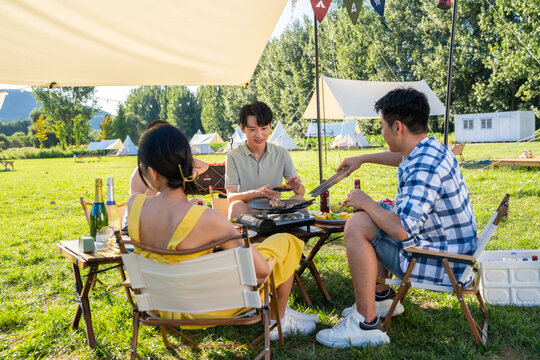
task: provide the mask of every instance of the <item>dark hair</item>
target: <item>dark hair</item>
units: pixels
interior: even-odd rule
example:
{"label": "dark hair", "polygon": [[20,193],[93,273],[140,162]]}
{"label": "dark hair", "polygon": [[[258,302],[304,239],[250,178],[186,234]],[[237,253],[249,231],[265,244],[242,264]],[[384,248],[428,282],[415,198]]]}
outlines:
{"label": "dark hair", "polygon": [[169,124],[168,122],[164,120],[159,120],[159,119],[151,122],[146,126],[146,130],[147,130],[159,124]]}
{"label": "dark hair", "polygon": [[273,114],[270,108],[265,103],[258,101],[254,101],[254,102],[244,105],[241,109],[239,113],[240,123],[243,127],[247,127],[247,120],[248,116],[252,115],[256,117],[258,126],[266,126],[272,122],[273,118]]}
{"label": "dark hair", "polygon": [[[151,167],[161,175],[167,179],[167,185],[174,189],[183,187],[184,182],[179,169],[181,166],[184,179],[193,175],[193,158],[188,139],[184,133],[179,129],[169,124],[156,124],[143,133],[139,141],[138,155],[139,173],[144,183],[148,186],[147,182],[142,175],[141,166],[146,168]],[[192,180],[191,182],[185,182],[184,192],[191,192],[195,190],[195,184]]]}
{"label": "dark hair", "polygon": [[401,121],[409,130],[413,134],[426,133],[430,109],[427,98],[424,93],[418,91],[412,88],[398,88],[389,92],[375,103],[375,110],[382,113],[385,121],[391,126],[397,120]]}

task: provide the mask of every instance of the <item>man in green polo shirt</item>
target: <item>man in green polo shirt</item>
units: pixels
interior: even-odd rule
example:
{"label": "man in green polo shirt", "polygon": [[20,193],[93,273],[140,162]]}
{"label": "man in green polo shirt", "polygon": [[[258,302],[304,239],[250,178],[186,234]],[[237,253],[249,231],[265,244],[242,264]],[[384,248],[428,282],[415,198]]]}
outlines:
{"label": "man in green polo shirt", "polygon": [[293,163],[287,149],[267,142],[271,129],[273,114],[270,108],[263,102],[255,101],[242,107],[240,111],[240,127],[247,140],[240,146],[228,153],[226,157],[226,167],[225,186],[227,190],[229,204],[229,218],[234,218],[248,211],[248,204],[253,197],[264,196],[272,198],[278,193],[271,188],[281,185],[284,177],[286,180],[286,184],[292,187],[294,194],[290,199],[303,199],[305,189],[297,174]]}

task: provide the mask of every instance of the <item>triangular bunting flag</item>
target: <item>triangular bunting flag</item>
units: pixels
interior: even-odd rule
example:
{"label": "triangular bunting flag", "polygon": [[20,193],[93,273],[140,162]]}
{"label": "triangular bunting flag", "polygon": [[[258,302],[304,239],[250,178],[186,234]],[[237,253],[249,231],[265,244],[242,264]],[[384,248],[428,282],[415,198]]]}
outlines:
{"label": "triangular bunting flag", "polygon": [[345,5],[350,18],[354,26],[356,24],[358,19],[361,7],[363,1],[361,0],[344,0]]}
{"label": "triangular bunting flag", "polygon": [[310,0],[315,16],[319,22],[320,23],[322,22],[327,13],[332,0]]}
{"label": "triangular bunting flag", "polygon": [[375,11],[382,17],[384,18],[384,14],[385,0],[370,0],[370,2]]}

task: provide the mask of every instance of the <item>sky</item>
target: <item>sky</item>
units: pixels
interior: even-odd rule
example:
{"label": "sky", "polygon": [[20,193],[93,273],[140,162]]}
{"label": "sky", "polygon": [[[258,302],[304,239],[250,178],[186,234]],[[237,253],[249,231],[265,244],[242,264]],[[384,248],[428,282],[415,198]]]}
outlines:
{"label": "sky", "polygon": [[[96,87],[96,96],[99,106],[105,111],[116,116],[118,104],[124,102],[132,89],[136,87],[124,86],[110,86],[106,87]],[[289,22],[296,18],[302,18],[306,14],[311,17],[312,11],[310,0],[297,0],[294,10],[292,7],[292,0],[289,0],[286,5],[282,14],[271,36],[272,37],[278,37],[286,29]],[[31,90],[28,86],[5,84],[0,84],[0,89],[22,89],[30,91]],[[191,91],[195,91],[197,87],[190,87]]]}

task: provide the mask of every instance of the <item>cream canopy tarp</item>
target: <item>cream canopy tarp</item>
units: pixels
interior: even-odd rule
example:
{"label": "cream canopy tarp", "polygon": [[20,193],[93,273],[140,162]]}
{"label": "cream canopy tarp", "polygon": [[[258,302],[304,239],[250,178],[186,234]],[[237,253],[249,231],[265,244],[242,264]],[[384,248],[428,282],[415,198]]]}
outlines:
{"label": "cream canopy tarp", "polygon": [[0,16],[0,83],[41,86],[112,86],[161,85],[240,85],[249,82],[264,48],[288,0],[237,0],[233,1],[213,0],[198,1],[188,0],[116,0],[71,1],[59,0],[20,0],[16,1],[2,1]]}
{"label": "cream canopy tarp", "polygon": [[[320,79],[320,115],[321,119],[357,119],[378,118],[379,114],[374,110],[374,106],[375,102],[387,93],[392,90],[399,87],[410,87],[422,92],[427,96],[430,107],[430,115],[441,115],[445,114],[445,107],[430,88],[424,80],[412,82],[386,82],[351,80],[346,80],[321,76]],[[316,102],[316,94],[314,94],[311,99],[302,118],[311,119],[317,119]]]}

